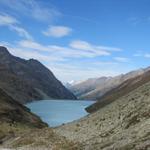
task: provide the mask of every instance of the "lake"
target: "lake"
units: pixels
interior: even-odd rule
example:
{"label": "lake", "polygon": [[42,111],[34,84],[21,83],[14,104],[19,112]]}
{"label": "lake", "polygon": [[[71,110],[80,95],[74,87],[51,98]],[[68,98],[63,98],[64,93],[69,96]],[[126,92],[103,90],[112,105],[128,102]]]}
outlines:
{"label": "lake", "polygon": [[86,116],[88,114],[85,110],[86,107],[94,103],[94,101],[76,100],[41,100],[42,101],[38,101],[27,104],[26,106],[31,109],[31,111],[41,117],[41,118],[44,122],[48,123],[49,126],[54,127],[79,119],[82,117]]}

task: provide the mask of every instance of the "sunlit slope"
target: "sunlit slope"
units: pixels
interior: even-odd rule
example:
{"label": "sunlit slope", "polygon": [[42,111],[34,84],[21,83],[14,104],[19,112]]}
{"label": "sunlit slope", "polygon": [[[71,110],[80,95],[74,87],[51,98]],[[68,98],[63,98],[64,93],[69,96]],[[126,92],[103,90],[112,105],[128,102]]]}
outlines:
{"label": "sunlit slope", "polygon": [[67,137],[67,138],[72,140],[81,142],[82,146],[82,149],[91,150],[91,149],[98,150],[104,149],[106,150],[111,149],[128,150],[138,150],[140,149],[147,150],[149,146],[150,142],[150,81],[145,83],[134,90],[129,91],[121,97],[117,98],[107,105],[98,109],[97,111],[82,119],[66,125],[60,127],[56,129],[56,132]]}

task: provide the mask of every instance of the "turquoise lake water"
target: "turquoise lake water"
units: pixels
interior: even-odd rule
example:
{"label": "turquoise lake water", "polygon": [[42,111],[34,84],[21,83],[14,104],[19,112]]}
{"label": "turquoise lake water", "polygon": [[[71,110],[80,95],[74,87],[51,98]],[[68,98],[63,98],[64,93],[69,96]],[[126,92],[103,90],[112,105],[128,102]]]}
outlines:
{"label": "turquoise lake water", "polygon": [[26,106],[31,109],[31,111],[41,117],[41,118],[44,122],[48,123],[49,126],[53,127],[61,125],[61,124],[70,122],[85,116],[88,114],[85,110],[85,108],[95,102],[93,101],[86,101],[76,100],[78,101],[70,100],[40,100],[42,101],[38,101],[27,104]]}

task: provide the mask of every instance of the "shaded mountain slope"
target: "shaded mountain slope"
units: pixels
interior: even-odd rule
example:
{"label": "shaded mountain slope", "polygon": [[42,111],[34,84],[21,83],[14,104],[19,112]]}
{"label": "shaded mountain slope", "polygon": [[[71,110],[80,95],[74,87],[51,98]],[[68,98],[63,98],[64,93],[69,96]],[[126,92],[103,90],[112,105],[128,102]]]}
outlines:
{"label": "shaded mountain slope", "polygon": [[113,89],[108,92],[103,96],[98,99],[100,100],[90,106],[85,109],[89,112],[90,112],[90,113],[95,111],[114,101],[120,97],[121,97],[132,91],[137,88],[146,83],[150,81],[150,71],[148,71],[143,74],[133,78],[129,79],[121,84],[117,87]]}
{"label": "shaded mountain slope", "polygon": [[106,93],[116,87],[121,84],[125,81],[131,78],[135,77],[139,75],[141,75],[145,72],[150,69],[150,68],[145,68],[147,69],[141,69],[127,73],[128,74],[122,74],[118,76],[114,77],[105,77],[89,79],[85,81],[75,85],[69,88],[75,95],[81,99],[90,99],[97,100]]}
{"label": "shaded mountain slope", "polygon": [[38,61],[33,59],[27,60],[22,59],[11,55],[5,47],[0,47],[0,88],[4,89],[5,92],[16,100],[22,103],[25,103],[34,100],[51,99],[49,98],[58,99],[76,99],[76,97],[68,90],[61,84],[61,82],[56,79],[52,72],[39,62]]}
{"label": "shaded mountain slope", "polygon": [[82,146],[81,147],[82,150],[110,150],[114,149],[119,150],[149,150],[150,146],[150,79],[147,83],[135,89],[123,96],[116,99],[111,103],[102,107],[95,112],[81,119],[65,125],[55,129],[55,133],[63,135],[68,139],[72,139],[71,140],[80,142]]}
{"label": "shaded mountain slope", "polygon": [[26,150],[41,149],[50,150],[48,149],[59,150],[78,150],[78,145],[76,145],[76,143],[70,141],[59,135],[55,134],[51,128],[47,128],[47,126],[44,122],[43,123],[39,117],[31,113],[29,109],[14,100],[9,96],[2,90],[0,88],[0,149],[5,149],[3,148],[9,149]]}
{"label": "shaded mountain slope", "polygon": [[8,123],[13,124],[17,123],[33,127],[37,127],[41,128],[42,127],[46,127],[47,125],[41,121],[41,119],[32,113],[31,114],[30,110],[21,104],[17,102],[14,100],[9,96],[1,89],[0,90],[0,123]]}

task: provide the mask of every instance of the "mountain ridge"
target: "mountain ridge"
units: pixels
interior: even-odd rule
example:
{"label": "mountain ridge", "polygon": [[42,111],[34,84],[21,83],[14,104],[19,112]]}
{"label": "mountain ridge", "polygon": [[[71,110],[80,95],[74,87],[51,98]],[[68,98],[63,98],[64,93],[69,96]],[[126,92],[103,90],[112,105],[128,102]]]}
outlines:
{"label": "mountain ridge", "polygon": [[99,99],[97,102],[86,108],[86,111],[90,113],[94,112],[101,108],[106,106],[107,105],[111,103],[117,99],[136,89],[144,84],[145,84],[150,81],[150,71],[149,69],[142,74],[138,76],[132,77],[134,78],[128,78],[130,79],[126,80],[118,86],[107,92],[101,97]]}
{"label": "mountain ridge", "polygon": [[33,59],[26,60],[12,55],[9,52],[6,47],[0,47],[0,88],[3,88],[5,92],[16,100],[22,103],[26,103],[34,100],[51,99],[76,99],[76,98],[69,90],[65,88],[59,80],[57,80],[53,73],[37,60]]}
{"label": "mountain ridge", "polygon": [[139,75],[141,75],[148,70],[150,70],[150,67],[146,67],[148,68],[143,68],[129,72],[130,73],[123,74],[113,77],[108,77],[92,78],[84,81],[80,83],[69,87],[69,90],[73,92],[79,99],[88,99],[97,100],[101,97],[106,93],[114,88],[115,88],[121,84],[125,81],[133,77],[135,77]]}

